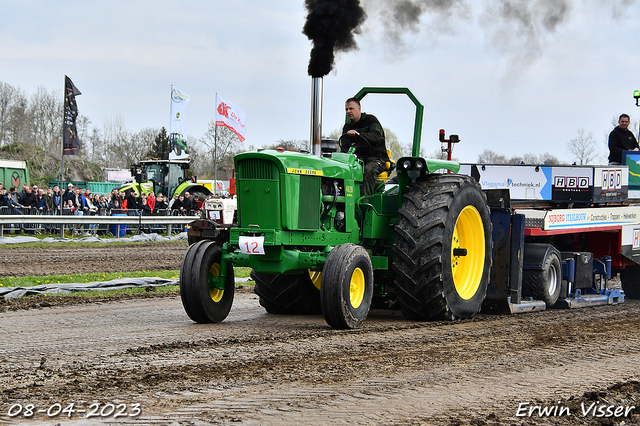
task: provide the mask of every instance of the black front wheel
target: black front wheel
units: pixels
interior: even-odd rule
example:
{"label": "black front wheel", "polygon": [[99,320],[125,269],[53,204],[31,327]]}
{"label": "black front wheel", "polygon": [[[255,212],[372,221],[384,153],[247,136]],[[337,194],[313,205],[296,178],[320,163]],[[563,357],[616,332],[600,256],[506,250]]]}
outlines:
{"label": "black front wheel", "polygon": [[362,325],[366,318],[370,309],[373,295],[373,269],[370,257],[363,247],[353,244],[343,244],[332,249],[327,258],[322,272],[321,285],[321,305],[324,318],[331,327],[337,329],[349,329],[356,328]]}
{"label": "black front wheel", "polygon": [[204,239],[190,246],[183,259],[180,271],[180,293],[183,306],[189,318],[198,323],[214,323],[223,321],[227,316],[231,308],[234,297],[234,276],[232,267],[229,263],[226,273],[226,277],[220,277],[222,249],[220,245]]}

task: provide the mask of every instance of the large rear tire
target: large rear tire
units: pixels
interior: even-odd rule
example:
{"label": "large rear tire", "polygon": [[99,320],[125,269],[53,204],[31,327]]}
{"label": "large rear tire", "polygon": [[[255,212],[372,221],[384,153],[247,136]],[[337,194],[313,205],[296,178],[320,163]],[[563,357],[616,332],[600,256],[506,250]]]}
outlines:
{"label": "large rear tire", "polygon": [[452,174],[434,175],[426,177],[413,184],[404,198],[396,227],[395,258],[392,268],[396,274],[395,284],[399,293],[398,298],[403,314],[411,319],[420,320],[443,319],[448,320],[472,318],[480,311],[485,296],[490,274],[492,246],[492,229],[489,210],[485,196],[477,182],[470,177]]}
{"label": "large rear tire", "polygon": [[[234,297],[234,276],[232,267],[229,263],[226,278],[219,277],[222,252],[221,246],[210,241],[203,240],[190,246],[183,259],[180,271],[180,293],[183,306],[189,318],[198,323],[214,323],[223,321],[227,316],[231,308]],[[219,281],[222,285],[216,286]]]}
{"label": "large rear tire", "polygon": [[259,297],[260,305],[264,307],[267,312],[274,314],[317,314],[321,313],[320,299],[320,292],[314,285],[310,276],[310,272],[306,271],[301,274],[267,274],[257,273],[252,270],[251,277],[255,283],[254,290]]}
{"label": "large rear tire", "polygon": [[640,266],[628,266],[620,272],[621,284],[626,297],[632,299],[640,299]]}
{"label": "large rear tire", "polygon": [[321,305],[324,318],[331,327],[337,329],[349,329],[356,328],[362,325],[366,318],[370,308],[373,294],[373,269],[370,257],[363,247],[350,243],[337,246],[331,250],[325,262],[321,280]]}

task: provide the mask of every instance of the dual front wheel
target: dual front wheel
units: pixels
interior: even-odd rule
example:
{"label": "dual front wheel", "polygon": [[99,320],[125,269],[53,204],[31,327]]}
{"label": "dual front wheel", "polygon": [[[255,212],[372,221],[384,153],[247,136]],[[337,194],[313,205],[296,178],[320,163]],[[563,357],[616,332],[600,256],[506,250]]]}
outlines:
{"label": "dual front wheel", "polygon": [[191,245],[184,256],[180,271],[180,293],[183,306],[188,316],[194,321],[200,323],[214,323],[223,321],[227,316],[231,308],[234,297],[234,279],[233,268],[229,264],[225,276],[221,276],[221,263],[222,249],[220,245],[210,241],[204,240]]}

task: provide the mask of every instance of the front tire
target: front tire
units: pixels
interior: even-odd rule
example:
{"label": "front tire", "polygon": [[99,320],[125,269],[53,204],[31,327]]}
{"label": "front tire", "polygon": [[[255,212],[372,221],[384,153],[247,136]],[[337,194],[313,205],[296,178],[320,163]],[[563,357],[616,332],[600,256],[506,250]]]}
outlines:
{"label": "front tire", "polygon": [[321,284],[321,306],[323,315],[326,321],[333,329],[350,329],[360,327],[365,320],[370,309],[373,293],[373,269],[370,257],[363,247],[350,243],[337,246],[333,248],[327,257],[322,273]]}
{"label": "front tire", "polygon": [[399,293],[398,298],[403,314],[411,319],[420,320],[443,319],[448,320],[472,318],[480,311],[486,292],[491,267],[492,227],[486,198],[478,183],[468,176],[450,174],[434,175],[425,177],[414,184],[403,198],[403,204],[399,211],[394,250],[396,255],[393,267],[396,277],[395,283]]}
{"label": "front tire", "polygon": [[[231,308],[234,297],[234,277],[232,265],[228,264],[226,279],[220,276],[222,250],[221,246],[210,241],[203,240],[190,246],[183,259],[180,271],[180,293],[183,306],[189,318],[198,323],[214,323],[223,321],[227,316]],[[217,287],[217,283],[222,284]]]}

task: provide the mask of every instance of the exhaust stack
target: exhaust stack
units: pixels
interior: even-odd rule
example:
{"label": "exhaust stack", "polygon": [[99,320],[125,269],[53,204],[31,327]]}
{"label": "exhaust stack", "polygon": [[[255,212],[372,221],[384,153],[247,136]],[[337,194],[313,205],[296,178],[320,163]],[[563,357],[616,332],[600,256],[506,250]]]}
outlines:
{"label": "exhaust stack", "polygon": [[312,77],[311,104],[311,136],[310,134],[311,151],[314,155],[321,156],[322,124],[323,91],[323,77]]}

